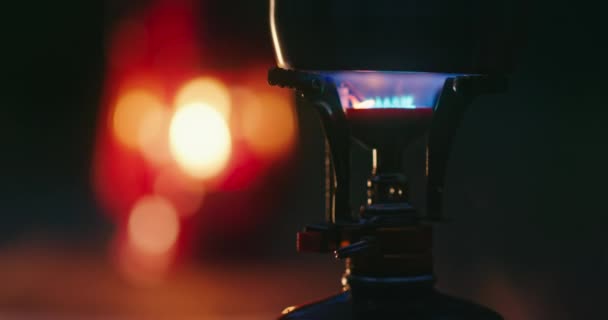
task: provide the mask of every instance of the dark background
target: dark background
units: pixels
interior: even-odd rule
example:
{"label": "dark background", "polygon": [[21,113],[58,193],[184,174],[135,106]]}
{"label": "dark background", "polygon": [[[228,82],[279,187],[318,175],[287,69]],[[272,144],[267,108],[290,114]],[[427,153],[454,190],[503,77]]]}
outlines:
{"label": "dark background", "polygon": [[[437,227],[435,255],[439,286],[447,292],[477,300],[497,308],[509,319],[603,319],[608,317],[605,311],[608,258],[608,211],[606,207],[607,156],[605,67],[606,53],[605,26],[599,10],[581,2],[554,1],[530,3],[527,40],[520,53],[518,66],[510,76],[510,89],[504,94],[478,99],[468,113],[458,135],[450,163],[445,210],[450,219]],[[2,66],[2,86],[0,121],[0,248],[10,248],[29,234],[44,234],[47,238],[79,242],[102,243],[113,227],[102,215],[91,189],[90,169],[105,67],[106,34],[115,19],[139,6],[145,6],[146,1],[40,1],[33,3],[13,2],[3,9]],[[234,65],[253,59],[272,64],[273,56],[268,33],[266,1],[204,1],[201,23],[214,28],[206,28],[205,39],[215,44],[213,65]],[[276,239],[271,246],[259,246],[260,255],[292,256],[293,233],[304,223],[320,219],[322,207],[321,137],[313,115],[303,112],[296,158],[294,192],[277,218],[279,227],[267,231]]]}

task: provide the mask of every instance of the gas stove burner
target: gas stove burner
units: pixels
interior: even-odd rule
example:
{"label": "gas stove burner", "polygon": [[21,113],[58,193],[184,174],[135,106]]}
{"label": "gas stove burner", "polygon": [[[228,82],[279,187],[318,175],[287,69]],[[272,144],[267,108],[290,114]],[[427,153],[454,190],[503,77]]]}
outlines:
{"label": "gas stove burner", "polygon": [[[328,0],[290,1],[270,0],[271,33],[278,67],[268,71],[269,84],[295,89],[298,107],[315,109],[321,120],[326,140],[327,208],[325,223],[309,225],[298,233],[297,248],[299,252],[333,252],[336,258],[345,260],[346,268],[343,279],[344,293],[315,303],[288,310],[281,319],[501,319],[497,314],[481,306],[444,295],[434,289],[432,246],[432,222],[440,220],[447,163],[457,128],[467,108],[477,96],[503,91],[507,84],[502,74],[509,68],[508,50],[504,48],[511,26],[500,24],[509,20],[507,6],[480,0],[448,1],[437,0],[377,1]],[[372,160],[366,181],[354,181],[350,159],[353,140],[369,149]],[[421,139],[425,140],[423,184],[407,176],[412,164],[403,161],[404,150]],[[349,190],[353,183],[365,183],[366,197],[364,203],[352,203]],[[426,188],[425,205],[412,203],[411,190]]]}

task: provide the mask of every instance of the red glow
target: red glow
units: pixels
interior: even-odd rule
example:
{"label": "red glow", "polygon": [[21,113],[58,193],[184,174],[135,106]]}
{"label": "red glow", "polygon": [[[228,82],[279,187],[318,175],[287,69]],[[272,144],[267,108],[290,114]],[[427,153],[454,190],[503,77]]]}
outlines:
{"label": "red glow", "polygon": [[180,216],[186,217],[195,214],[202,204],[205,193],[205,189],[202,183],[182,173],[178,168],[173,167],[163,168],[154,181],[154,193],[170,200],[177,210]]}
{"label": "red glow", "polygon": [[232,191],[249,189],[253,187],[263,179],[265,174],[270,170],[270,164],[259,157],[252,151],[246,143],[241,141],[235,144],[233,153],[224,173],[216,183],[216,188],[226,191]]}

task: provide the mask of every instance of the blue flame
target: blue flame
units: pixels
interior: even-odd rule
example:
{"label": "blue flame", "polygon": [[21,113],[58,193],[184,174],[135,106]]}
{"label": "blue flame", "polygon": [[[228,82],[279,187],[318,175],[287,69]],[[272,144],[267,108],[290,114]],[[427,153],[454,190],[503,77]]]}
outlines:
{"label": "blue flame", "polygon": [[339,89],[340,98],[343,109],[356,108],[388,108],[403,109],[434,108],[436,102],[446,79],[456,74],[421,73],[395,72],[341,71],[343,72],[322,72],[329,77]]}
{"label": "blue flame", "polygon": [[374,103],[372,108],[397,108],[414,109],[417,107],[413,103],[414,100],[412,96],[408,95],[400,96],[384,97],[384,98],[377,96],[373,98]]}

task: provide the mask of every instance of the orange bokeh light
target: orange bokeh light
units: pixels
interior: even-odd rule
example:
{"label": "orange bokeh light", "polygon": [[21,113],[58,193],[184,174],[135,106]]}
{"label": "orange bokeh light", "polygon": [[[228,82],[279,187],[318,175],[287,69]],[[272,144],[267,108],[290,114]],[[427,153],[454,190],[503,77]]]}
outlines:
{"label": "orange bokeh light", "polygon": [[138,251],[147,255],[160,255],[165,254],[172,249],[176,242],[179,232],[179,222],[177,212],[171,203],[163,197],[157,196],[145,196],[136,203],[131,212],[128,221],[128,239],[131,246]]}
{"label": "orange bokeh light", "polygon": [[177,109],[188,105],[201,103],[213,107],[222,114],[225,119],[229,119],[231,108],[231,102],[230,95],[227,88],[219,81],[208,77],[200,77],[190,81],[181,87],[176,96],[174,103]]}
{"label": "orange bokeh light", "polygon": [[[249,98],[242,103],[240,115],[241,133],[246,142],[256,154],[267,157],[275,157],[288,151],[293,145],[295,140],[296,132],[295,112],[289,100],[284,96],[272,94],[261,94],[256,96],[252,93],[248,93]],[[243,95],[246,93],[242,92],[239,94]]]}
{"label": "orange bokeh light", "polygon": [[156,109],[146,113],[141,120],[141,125],[138,134],[138,142],[139,148],[142,154],[147,161],[158,166],[168,163],[171,159],[171,155],[169,149],[169,129],[171,117],[169,110],[163,109]]}
{"label": "orange bokeh light", "polygon": [[203,103],[193,103],[181,107],[177,109],[171,122],[169,135],[171,152],[178,165],[190,176],[201,179],[210,178],[219,174],[226,165],[229,159],[232,144],[229,129],[225,119],[215,108]]}
{"label": "orange bokeh light", "polygon": [[132,90],[120,96],[114,108],[112,115],[112,124],[113,132],[120,142],[129,147],[135,148],[139,146],[139,138],[144,122],[148,115],[163,111],[164,107],[159,99],[145,90]]}

